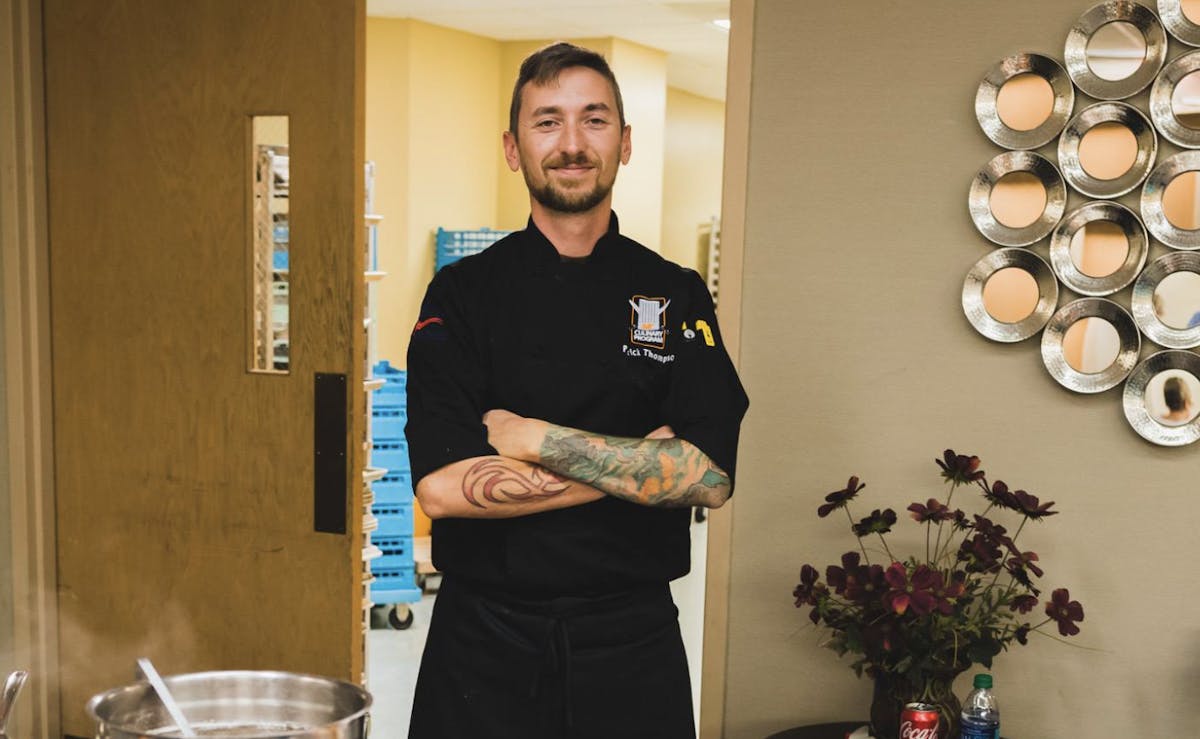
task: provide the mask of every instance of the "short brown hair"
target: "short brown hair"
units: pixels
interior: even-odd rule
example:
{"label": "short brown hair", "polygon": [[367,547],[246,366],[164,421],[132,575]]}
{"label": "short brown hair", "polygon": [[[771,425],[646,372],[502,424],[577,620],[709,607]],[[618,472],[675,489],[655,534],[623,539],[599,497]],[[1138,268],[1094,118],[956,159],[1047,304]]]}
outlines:
{"label": "short brown hair", "polygon": [[611,86],[614,94],[621,127],[625,126],[623,103],[618,83],[610,67],[602,55],[594,51],[566,42],[557,42],[532,54],[523,61],[514,87],[510,106],[509,131],[516,136],[522,89],[526,84],[532,82],[538,85],[544,85],[557,79],[562,70],[575,67],[583,67],[594,70],[605,78]]}

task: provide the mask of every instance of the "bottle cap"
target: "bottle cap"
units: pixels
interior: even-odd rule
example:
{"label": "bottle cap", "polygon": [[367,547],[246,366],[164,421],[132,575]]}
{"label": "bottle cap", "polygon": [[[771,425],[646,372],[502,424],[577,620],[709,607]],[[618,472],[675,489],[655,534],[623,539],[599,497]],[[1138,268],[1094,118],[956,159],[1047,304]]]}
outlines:
{"label": "bottle cap", "polygon": [[993,679],[991,675],[982,673],[974,675],[974,681],[973,686],[977,689],[981,688],[986,689],[991,689],[993,686]]}

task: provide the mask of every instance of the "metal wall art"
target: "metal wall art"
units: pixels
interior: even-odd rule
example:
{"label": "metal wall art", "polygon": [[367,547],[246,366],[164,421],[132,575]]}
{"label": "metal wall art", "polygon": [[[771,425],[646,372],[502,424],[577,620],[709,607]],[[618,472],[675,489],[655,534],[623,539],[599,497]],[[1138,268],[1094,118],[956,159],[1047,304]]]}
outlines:
{"label": "metal wall art", "polygon": [[1120,102],[1106,102],[1090,106],[1079,113],[1065,128],[1058,145],[1058,159],[1065,179],[1078,192],[1093,198],[1112,198],[1130,192],[1143,182],[1153,167],[1157,151],[1157,137],[1149,119],[1133,106]]}
{"label": "metal wall art", "polygon": [[[1200,47],[1200,6],[1183,0],[1157,0],[1157,12],[1132,0],[1108,0],[1086,9],[1066,34],[1063,65],[1041,53],[1010,54],[987,69],[975,95],[976,118],[987,139],[1005,149],[977,171],[968,193],[969,214],[980,233],[998,247],[976,262],[963,280],[962,309],[976,331],[995,342],[1020,342],[1041,332],[1041,363],[1058,384],[1078,393],[1102,394],[1124,383],[1122,403],[1126,420],[1141,438],[1163,446],[1184,446],[1200,440],[1200,253],[1200,51],[1170,47],[1178,43]],[[1066,302],[1058,309],[1061,280]],[[1077,96],[1083,108],[1072,117]],[[1143,335],[1149,348],[1141,361]]]}

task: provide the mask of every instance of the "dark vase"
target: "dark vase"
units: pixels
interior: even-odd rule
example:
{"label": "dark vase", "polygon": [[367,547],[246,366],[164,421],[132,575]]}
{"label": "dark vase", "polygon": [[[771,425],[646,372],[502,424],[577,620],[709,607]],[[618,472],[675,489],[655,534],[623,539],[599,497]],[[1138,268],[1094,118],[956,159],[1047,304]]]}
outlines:
{"label": "dark vase", "polygon": [[940,716],[938,739],[959,739],[961,703],[953,691],[954,680],[962,670],[931,675],[919,681],[912,681],[902,676],[884,674],[875,679],[870,716],[872,736],[881,739],[900,739],[900,714],[907,703],[920,702],[936,706]]}

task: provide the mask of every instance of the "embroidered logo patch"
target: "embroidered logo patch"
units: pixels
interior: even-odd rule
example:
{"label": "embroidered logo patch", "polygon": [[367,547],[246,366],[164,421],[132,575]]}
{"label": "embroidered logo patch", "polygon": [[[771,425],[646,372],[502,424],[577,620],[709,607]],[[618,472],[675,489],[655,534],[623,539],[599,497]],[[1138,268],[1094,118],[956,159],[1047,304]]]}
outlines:
{"label": "embroidered logo patch", "polygon": [[628,301],[632,309],[631,316],[631,344],[661,349],[665,348],[666,338],[666,310],[669,305],[670,301],[664,298],[653,298],[637,295]]}

